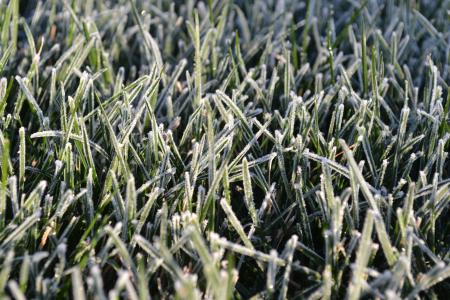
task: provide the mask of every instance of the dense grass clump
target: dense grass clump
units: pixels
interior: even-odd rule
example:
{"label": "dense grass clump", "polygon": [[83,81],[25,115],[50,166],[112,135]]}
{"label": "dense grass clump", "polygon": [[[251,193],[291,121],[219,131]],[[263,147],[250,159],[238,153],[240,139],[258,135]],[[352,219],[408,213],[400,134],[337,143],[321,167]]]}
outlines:
{"label": "dense grass clump", "polygon": [[8,0],[0,3],[0,298],[23,299],[150,299],[248,299],[275,299],[446,298],[450,292],[450,170],[448,154],[450,134],[450,4],[448,0],[363,0],[275,0],[253,1],[234,0],[182,1],[160,0]]}

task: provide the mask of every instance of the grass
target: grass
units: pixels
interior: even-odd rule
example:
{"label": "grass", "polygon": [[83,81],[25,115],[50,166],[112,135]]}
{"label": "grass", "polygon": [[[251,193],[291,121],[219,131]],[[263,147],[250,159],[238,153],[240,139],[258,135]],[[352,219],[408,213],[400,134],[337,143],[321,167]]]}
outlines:
{"label": "grass", "polygon": [[0,299],[108,299],[200,299],[276,299],[445,298],[450,290],[450,179],[448,154],[450,133],[450,9],[448,1],[346,1],[297,0],[271,1],[212,0],[206,1],[71,0],[27,1],[12,0],[0,2]]}

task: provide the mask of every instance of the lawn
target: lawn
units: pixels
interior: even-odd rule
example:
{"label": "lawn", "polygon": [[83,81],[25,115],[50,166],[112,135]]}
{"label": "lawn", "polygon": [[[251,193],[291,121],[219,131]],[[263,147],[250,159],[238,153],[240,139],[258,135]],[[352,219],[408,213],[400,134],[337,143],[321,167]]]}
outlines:
{"label": "lawn", "polygon": [[0,4],[0,299],[362,299],[446,299],[450,292],[450,51],[450,0],[207,0],[203,1],[185,0],[5,0]]}

